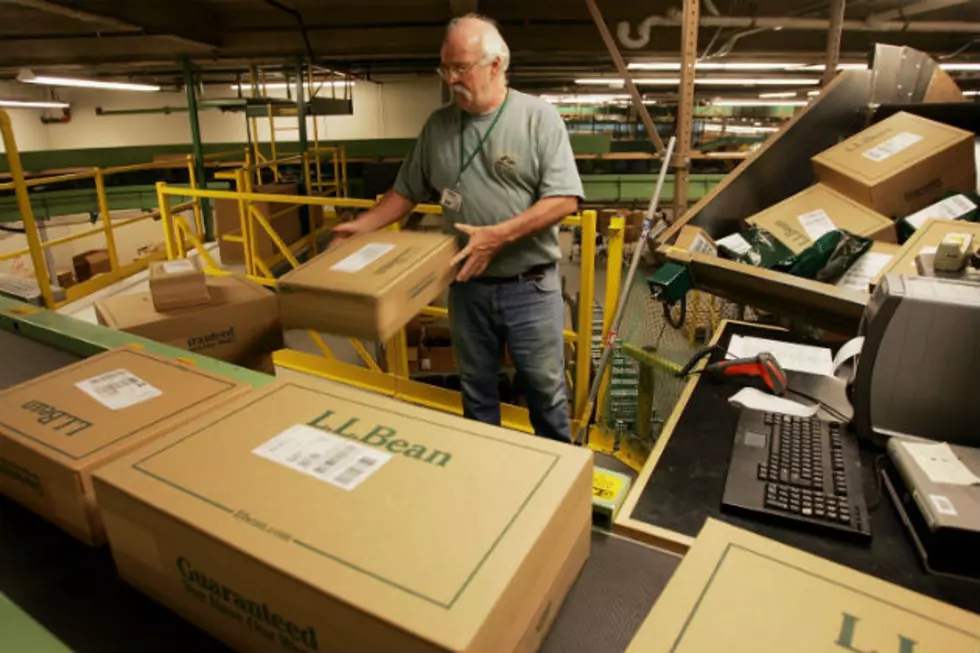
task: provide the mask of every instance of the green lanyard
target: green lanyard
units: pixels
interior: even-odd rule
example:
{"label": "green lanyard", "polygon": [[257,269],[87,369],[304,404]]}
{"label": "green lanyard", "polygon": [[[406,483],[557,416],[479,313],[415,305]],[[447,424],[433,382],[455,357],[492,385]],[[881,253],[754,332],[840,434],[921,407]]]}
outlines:
{"label": "green lanyard", "polygon": [[469,167],[478,154],[482,151],[484,144],[496,125],[509,99],[509,90],[503,103],[496,113],[487,131],[479,138],[477,146],[467,159],[465,152],[464,134],[466,125],[465,116],[461,117],[460,125],[460,171],[455,186],[458,189],[463,174]]}

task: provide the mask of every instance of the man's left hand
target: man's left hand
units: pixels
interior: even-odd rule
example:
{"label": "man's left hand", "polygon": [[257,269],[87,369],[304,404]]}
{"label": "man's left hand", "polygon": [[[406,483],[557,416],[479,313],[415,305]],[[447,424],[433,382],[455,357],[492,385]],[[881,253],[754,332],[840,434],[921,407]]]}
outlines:
{"label": "man's left hand", "polygon": [[499,225],[480,227],[463,224],[455,224],[456,228],[469,236],[468,244],[451,260],[451,265],[454,266],[466,260],[456,277],[456,281],[464,282],[483,273],[493,258],[506,242],[504,235]]}

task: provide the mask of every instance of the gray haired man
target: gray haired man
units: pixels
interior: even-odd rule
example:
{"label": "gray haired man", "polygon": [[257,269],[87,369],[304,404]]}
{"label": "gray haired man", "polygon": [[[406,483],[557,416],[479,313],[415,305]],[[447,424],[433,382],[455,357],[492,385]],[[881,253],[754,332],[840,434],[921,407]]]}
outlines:
{"label": "gray haired man", "polygon": [[450,328],[462,383],[464,415],[491,424],[500,424],[498,376],[505,345],[525,386],[532,426],[538,435],[567,442],[571,441],[564,376],[563,345],[564,308],[557,265],[560,256],[557,225],[563,217],[576,211],[583,192],[565,126],[555,108],[541,99],[507,88],[508,48],[493,22],[478,16],[468,16],[451,22],[441,50],[440,75],[453,92],[455,103],[437,110],[427,121],[411,155],[403,165],[394,186],[377,205],[352,222],[335,227],[335,237],[343,238],[384,227],[405,217],[415,203],[438,200],[443,207],[447,228],[457,230],[462,248],[453,263],[461,265],[450,291]]}

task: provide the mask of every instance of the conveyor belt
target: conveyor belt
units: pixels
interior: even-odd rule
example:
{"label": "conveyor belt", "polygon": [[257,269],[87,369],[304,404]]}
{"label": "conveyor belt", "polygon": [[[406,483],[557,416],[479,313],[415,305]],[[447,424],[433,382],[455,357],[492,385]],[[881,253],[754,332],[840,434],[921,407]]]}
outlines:
{"label": "conveyor belt", "polygon": [[10,332],[0,329],[0,390],[10,387],[80,360],[78,356],[62,351]]}
{"label": "conveyor belt", "polygon": [[[0,495],[0,593],[73,651],[168,653],[180,650],[198,653],[229,653],[224,645],[122,582],[117,576],[107,547],[92,550],[12,501]],[[561,611],[542,653],[619,653],[625,649],[680,561],[677,557],[608,533],[593,531],[591,556]],[[0,390],[77,361],[77,357],[0,329]],[[0,622],[16,628],[17,619],[6,620],[0,601]],[[5,633],[0,633],[0,650],[4,650]]]}

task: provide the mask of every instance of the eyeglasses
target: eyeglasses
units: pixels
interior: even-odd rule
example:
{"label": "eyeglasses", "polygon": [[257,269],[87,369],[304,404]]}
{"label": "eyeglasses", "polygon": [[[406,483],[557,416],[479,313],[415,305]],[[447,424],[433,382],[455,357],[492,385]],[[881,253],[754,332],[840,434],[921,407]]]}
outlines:
{"label": "eyeglasses", "polygon": [[437,67],[436,71],[443,80],[447,80],[452,75],[454,75],[458,78],[464,76],[472,70],[475,66],[484,64],[487,62],[479,61],[463,64],[460,63],[450,64],[444,64]]}

